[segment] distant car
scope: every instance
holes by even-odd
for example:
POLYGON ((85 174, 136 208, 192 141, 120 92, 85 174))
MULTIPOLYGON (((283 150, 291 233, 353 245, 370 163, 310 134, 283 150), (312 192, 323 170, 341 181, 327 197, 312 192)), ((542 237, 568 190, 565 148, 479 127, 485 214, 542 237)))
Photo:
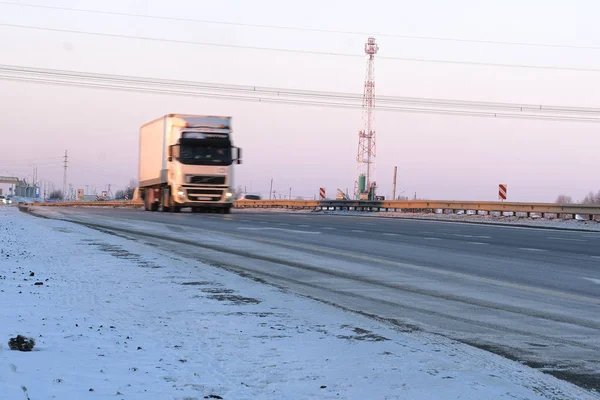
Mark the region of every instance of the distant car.
POLYGON ((0 196, 0 203, 3 204, 12 204, 12 199, 8 197, 2 196, 0 196))
POLYGON ((260 195, 252 194, 242 194, 239 198, 238 200, 261 200, 261 199, 260 195))

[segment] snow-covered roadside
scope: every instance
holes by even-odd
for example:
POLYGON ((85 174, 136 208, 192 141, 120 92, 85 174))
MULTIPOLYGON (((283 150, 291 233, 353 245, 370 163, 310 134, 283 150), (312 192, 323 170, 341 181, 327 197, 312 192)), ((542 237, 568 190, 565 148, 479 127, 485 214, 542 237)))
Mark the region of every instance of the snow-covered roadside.
POLYGON ((18 212, 16 208, 2 208, 0 218, 0 398, 13 399, 185 399, 221 398, 226 399, 539 399, 576 399, 599 398, 571 385, 486 352, 423 333, 402 333, 378 322, 267 286, 225 271, 176 256, 144 244, 58 221, 40 219, 18 212), (36 351, 25 353, 8 350, 7 341, 20 333, 37 339, 36 351))

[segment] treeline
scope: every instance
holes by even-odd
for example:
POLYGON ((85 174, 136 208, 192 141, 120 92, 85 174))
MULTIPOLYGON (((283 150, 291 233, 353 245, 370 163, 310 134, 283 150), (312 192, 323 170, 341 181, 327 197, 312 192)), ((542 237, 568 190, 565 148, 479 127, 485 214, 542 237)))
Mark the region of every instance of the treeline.
POLYGON ((134 199, 133 198, 134 192, 137 187, 137 183, 138 182, 133 179, 131 179, 129 185, 124 189, 126 190, 120 190, 115 193, 115 199, 118 200, 122 200, 126 198, 126 197, 130 200, 134 199))
POLYGON ((556 199, 555 203, 560 204, 600 204, 600 191, 596 192, 598 193, 591 192, 586 195, 583 200, 578 202, 574 201, 572 197, 567 195, 561 194, 556 199))

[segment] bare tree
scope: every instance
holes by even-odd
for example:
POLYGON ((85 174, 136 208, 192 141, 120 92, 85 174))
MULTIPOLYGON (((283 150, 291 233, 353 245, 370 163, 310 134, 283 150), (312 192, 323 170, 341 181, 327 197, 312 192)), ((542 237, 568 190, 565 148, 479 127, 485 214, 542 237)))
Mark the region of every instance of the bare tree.
POLYGON ((55 190, 49 193, 51 194, 48 195, 48 199, 53 200, 62 200, 64 196, 63 195, 62 191, 59 190, 55 190))
POLYGON ((131 179, 127 187, 124 192, 125 195, 129 200, 133 199, 134 194, 135 190, 138 186, 138 184, 137 180, 133 179, 131 179))
POLYGON ((121 200, 125 199, 126 193, 124 190, 120 190, 115 193, 115 199, 117 200, 121 200))
POLYGON ((135 179, 131 179, 129 183, 125 189, 124 190, 120 190, 115 193, 115 199, 118 200, 123 200, 127 198, 127 199, 132 200, 136 188, 137 188, 138 184, 136 180, 135 179))
POLYGON ((555 203, 560 204, 572 204, 573 202, 573 200, 571 196, 561 194, 556 198, 555 203))
POLYGON ((599 191, 596 193, 592 192, 588 193, 582 201, 581 203, 584 204, 600 204, 600 191, 599 191))
POLYGON ((232 189, 232 191, 233 199, 239 199, 244 192, 243 187, 239 185, 237 189, 232 189))

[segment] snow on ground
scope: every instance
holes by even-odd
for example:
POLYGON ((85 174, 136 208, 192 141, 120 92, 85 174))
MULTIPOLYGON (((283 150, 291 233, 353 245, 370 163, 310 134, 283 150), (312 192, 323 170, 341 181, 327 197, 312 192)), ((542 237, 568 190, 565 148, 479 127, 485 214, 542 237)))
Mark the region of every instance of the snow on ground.
POLYGON ((400 332, 392 327, 189 259, 184 259, 147 244, 60 221, 41 219, 20 212, 14 207, 2 207, 0 216, 0 399, 202 399, 206 398, 245 399, 591 399, 597 396, 509 360, 432 335, 400 332), (19 333, 37 339, 33 352, 10 351, 7 342, 19 333))

